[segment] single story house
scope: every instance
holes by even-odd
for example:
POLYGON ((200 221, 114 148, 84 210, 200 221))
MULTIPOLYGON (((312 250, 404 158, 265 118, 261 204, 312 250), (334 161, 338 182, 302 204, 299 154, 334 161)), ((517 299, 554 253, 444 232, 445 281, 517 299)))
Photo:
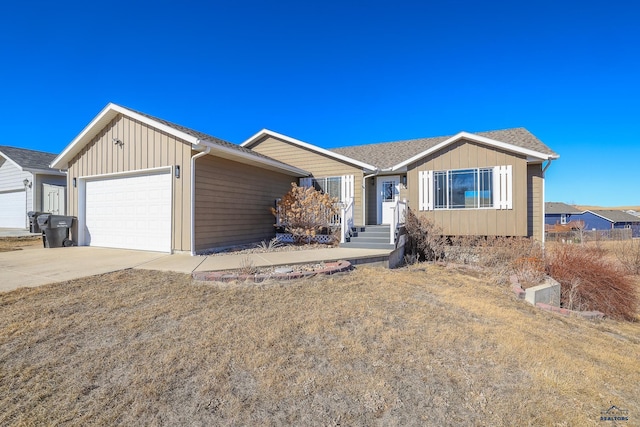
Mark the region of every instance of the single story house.
POLYGON ((265 129, 238 145, 119 105, 108 104, 51 163, 52 168, 68 170, 68 213, 79 218, 71 232, 76 244, 159 251, 197 253, 271 238, 274 234, 274 218, 270 212, 275 200, 287 192, 292 182, 315 187, 341 200, 342 240, 352 227, 386 223, 394 231, 406 206, 435 221, 450 235, 531 236, 537 239, 544 239, 544 171, 559 156, 524 128, 478 133, 461 132, 453 136, 367 145, 329 150, 265 129))
POLYGON ((578 209, 571 205, 559 202, 545 202, 545 224, 553 226, 558 224, 565 225, 572 221, 572 215, 582 214, 583 210, 578 209))
POLYGON ((52 168, 67 169, 68 213, 78 218, 72 229, 72 238, 76 244, 155 251, 199 253, 209 249, 226 247, 268 239, 274 235, 274 219, 269 209, 275 201, 290 189, 290 183, 309 175, 307 171, 223 140, 152 116, 110 103, 90 122, 52 162, 52 168))
POLYGON ((0 228, 28 228, 27 211, 40 211, 58 214, 65 214, 65 207, 66 173, 62 170, 48 166, 57 155, 51 153, 7 146, 0 146, 0 228))
POLYGON ((243 142, 241 146, 310 172, 311 176, 300 179, 301 185, 311 185, 329 192, 353 210, 351 216, 355 225, 393 224, 404 205, 437 223, 446 235, 530 236, 542 241, 544 237, 544 175, 551 162, 560 157, 523 127, 496 131, 474 133, 462 132, 455 135, 347 147, 329 150, 270 130, 264 129, 243 142))
POLYGON ((623 211, 617 210, 587 210, 581 213, 573 215, 572 219, 584 221, 585 225, 585 230, 600 230, 623 229, 632 229, 632 237, 640 237, 640 218, 623 211))

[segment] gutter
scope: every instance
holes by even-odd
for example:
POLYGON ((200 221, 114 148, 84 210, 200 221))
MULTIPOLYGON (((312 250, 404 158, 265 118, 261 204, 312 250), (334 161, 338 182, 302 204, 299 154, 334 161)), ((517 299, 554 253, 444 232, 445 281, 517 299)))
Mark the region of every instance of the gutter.
POLYGON ((190 161, 191 163, 191 174, 190 178, 191 194, 191 223, 190 227, 191 251, 191 256, 196 255, 195 250, 195 160, 198 158, 209 154, 211 150, 211 146, 206 146, 205 150, 192 156, 190 161))
POLYGON ((541 240, 543 251, 545 247, 545 239, 546 235, 545 230, 545 214, 546 216, 545 207, 545 190, 546 184, 545 173, 550 166, 553 160, 550 156, 545 166, 543 166, 542 171, 542 208, 542 238, 541 240))

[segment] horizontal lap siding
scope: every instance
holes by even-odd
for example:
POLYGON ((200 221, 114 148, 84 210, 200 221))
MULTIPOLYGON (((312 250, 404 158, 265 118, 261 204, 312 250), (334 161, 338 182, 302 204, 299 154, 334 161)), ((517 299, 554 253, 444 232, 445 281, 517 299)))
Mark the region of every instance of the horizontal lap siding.
POLYGON ((354 175, 355 205, 355 224, 361 225, 364 224, 363 216, 362 193, 362 182, 363 174, 362 170, 346 163, 293 144, 271 137, 267 137, 249 146, 251 149, 262 154, 307 171, 317 178, 333 176, 354 175))
POLYGON ((213 156, 204 156, 196 160, 195 172, 196 176, 195 217, 195 249, 199 251, 214 248, 218 248, 267 240, 275 236, 275 219, 270 211, 275 199, 283 196, 291 187, 291 182, 296 182, 297 178, 213 156))
POLYGON ((531 236, 537 240, 542 241, 544 232, 543 227, 543 213, 543 185, 542 164, 530 164, 527 169, 527 175, 528 197, 527 201, 528 209, 528 235, 531 236))
POLYGON ((414 212, 431 220, 440 226, 446 235, 526 236, 528 235, 527 179, 527 164, 525 158, 505 151, 492 148, 470 141, 461 140, 443 149, 408 166, 408 189, 410 205, 414 212), (418 211, 418 172, 430 170, 434 171, 484 167, 492 167, 502 165, 513 165, 513 209, 509 210, 483 209, 468 209, 446 210, 418 211))
POLYGON ((181 178, 173 178, 173 202, 172 249, 178 251, 190 251, 190 159, 192 152, 190 144, 123 115, 118 115, 90 142, 69 162, 67 179, 68 211, 70 215, 78 216, 78 194, 72 183, 74 177, 82 177, 133 171, 168 166, 181 166, 181 178), (114 138, 124 142, 122 146, 114 145, 114 138))

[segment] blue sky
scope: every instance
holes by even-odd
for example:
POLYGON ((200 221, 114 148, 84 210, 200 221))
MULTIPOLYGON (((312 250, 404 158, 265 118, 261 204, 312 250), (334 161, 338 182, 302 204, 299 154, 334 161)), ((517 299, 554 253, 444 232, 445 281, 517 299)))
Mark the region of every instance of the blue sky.
POLYGON ((525 126, 562 157, 549 168, 545 200, 604 206, 640 205, 640 24, 640 4, 632 1, 437 1, 277 1, 170 1, 38 2, 5 2, 0 8, 1 99, 0 144, 59 153, 109 101, 239 143, 264 127, 327 148, 351 145, 525 126))

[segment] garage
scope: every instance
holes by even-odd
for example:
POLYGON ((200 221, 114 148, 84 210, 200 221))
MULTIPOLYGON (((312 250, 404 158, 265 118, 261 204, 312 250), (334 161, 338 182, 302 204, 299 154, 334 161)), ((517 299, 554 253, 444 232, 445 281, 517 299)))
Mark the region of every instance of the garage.
POLYGON ((172 176, 169 169, 158 171, 150 171, 129 175, 90 179, 85 180, 85 204, 84 227, 80 225, 84 232, 84 241, 86 245, 103 247, 168 252, 171 252, 172 208, 172 176))
POLYGON ((25 204, 26 198, 26 194, 24 190, 17 191, 0 193, 0 228, 25 228, 26 220, 25 204))

